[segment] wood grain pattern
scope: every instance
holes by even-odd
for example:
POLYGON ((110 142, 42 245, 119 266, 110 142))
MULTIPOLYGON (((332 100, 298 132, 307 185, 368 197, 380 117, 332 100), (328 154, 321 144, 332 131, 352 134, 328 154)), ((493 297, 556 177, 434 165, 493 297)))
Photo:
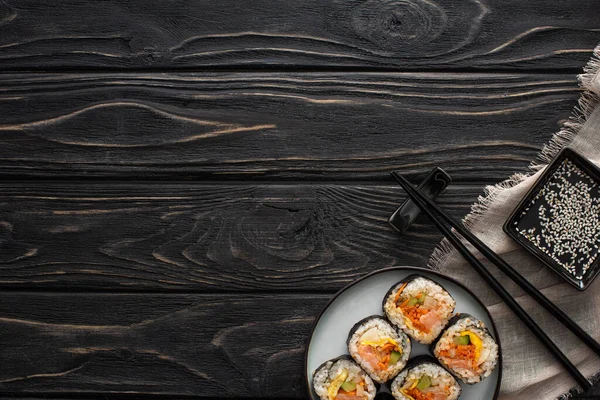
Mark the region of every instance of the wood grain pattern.
POLYGON ((400 237, 385 222, 404 197, 400 188, 390 182, 389 171, 399 169, 416 181, 437 164, 443 166, 457 180, 439 202, 456 217, 464 216, 486 182, 497 181, 524 169, 570 113, 580 93, 574 78, 600 40, 600 9, 594 0, 556 2, 503 0, 339 0, 101 1, 0 0, 0 179, 0 394, 1 398, 186 398, 219 397, 307 398, 302 376, 305 342, 314 318, 336 289, 371 271, 396 264, 424 265, 441 236, 423 216, 409 233, 400 237))
POLYGON ((407 0, 311 0, 296 2, 280 0, 174 1, 154 0, 85 2, 74 0, 3 0, 0 4, 0 57, 2 69, 59 67, 133 67, 156 68, 235 66, 367 66, 423 69, 457 67, 494 68, 581 68, 600 39, 600 11, 595 0, 548 2, 542 0, 520 1, 494 0, 447 0, 443 1, 407 0))
MULTIPOLYGON (((425 265, 431 252, 441 236, 423 216, 405 236, 398 235, 387 223, 387 219, 404 198, 401 188, 395 185, 212 185, 189 183, 54 183, 7 183, 0 184, 0 285, 5 287, 83 289, 234 291, 296 290, 333 291, 362 275, 380 268, 396 265, 425 265)), ((483 187, 455 185, 440 198, 440 203, 457 217, 464 215, 483 187)))
MULTIPOLYGON (((0 366, 0 391, 6 394, 69 394, 74 397, 83 392, 88 398, 111 394, 181 396, 210 397, 306 398, 303 373, 303 359, 306 342, 315 317, 329 299, 330 295, 299 294, 271 296, 246 295, 130 294, 0 293, 0 347, 3 351, 0 366)), ((568 349, 568 337, 556 341, 563 348, 568 349)))
POLYGON ((53 177, 78 176, 131 177, 183 177, 231 179, 389 179, 389 171, 398 169, 410 175, 427 173, 434 165, 442 165, 458 180, 500 180, 517 171, 524 171, 540 149, 570 114, 580 93, 573 75, 504 74, 350 73, 166 73, 156 74, 0 74, 0 174, 53 177))
POLYGON ((304 398, 306 394, 302 373, 305 343, 315 317, 328 300, 329 295, 279 295, 274 302, 272 296, 85 294, 76 295, 44 293, 36 294, 0 293, 0 347, 4 356, 0 368, 0 391, 4 393, 93 393, 162 394, 207 397, 239 397, 304 398))

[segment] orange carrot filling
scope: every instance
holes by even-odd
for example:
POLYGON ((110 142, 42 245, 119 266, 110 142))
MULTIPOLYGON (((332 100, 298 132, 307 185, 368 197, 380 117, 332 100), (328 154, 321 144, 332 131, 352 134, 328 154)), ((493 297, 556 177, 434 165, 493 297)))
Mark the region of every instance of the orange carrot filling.
POLYGON ((406 390, 406 394, 407 394, 416 400, 434 400, 435 396, 433 393, 422 393, 419 389, 415 388, 411 389, 406 390))
POLYGON ((457 345, 453 344, 451 348, 452 348, 454 352, 454 356, 450 356, 450 349, 445 349, 440 351, 439 356, 443 358, 452 359, 457 359, 468 360, 472 362, 472 368, 475 370, 477 367, 476 363, 477 361, 476 352, 476 348, 473 344, 465 345, 457 345))
POLYGON ((412 306, 407 306, 409 299, 404 302, 400 307, 404 315, 405 316, 410 319, 414 327, 424 332, 429 333, 431 329, 431 327, 424 325, 420 320, 423 315, 427 314, 432 310, 422 308, 418 305, 412 306))
POLYGON ((393 303, 397 305, 398 301, 399 298, 402 292, 407 285, 409 283, 404 283, 397 292, 393 303))

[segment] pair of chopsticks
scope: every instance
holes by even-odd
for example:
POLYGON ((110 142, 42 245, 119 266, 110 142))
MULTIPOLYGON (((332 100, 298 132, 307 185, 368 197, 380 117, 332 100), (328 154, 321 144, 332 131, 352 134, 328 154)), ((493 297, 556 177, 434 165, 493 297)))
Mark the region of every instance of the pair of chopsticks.
POLYGON ((443 223, 445 222, 449 225, 503 272, 507 275, 528 294, 553 315, 574 334, 597 354, 600 355, 600 344, 594 339, 530 283, 511 266, 463 226, 444 211, 430 199, 417 189, 405 178, 396 172, 392 172, 392 175, 404 189, 413 202, 424 212, 465 259, 473 266, 476 271, 534 334, 556 358, 584 390, 588 390, 592 385, 527 313, 486 268, 468 249, 454 232, 443 223))

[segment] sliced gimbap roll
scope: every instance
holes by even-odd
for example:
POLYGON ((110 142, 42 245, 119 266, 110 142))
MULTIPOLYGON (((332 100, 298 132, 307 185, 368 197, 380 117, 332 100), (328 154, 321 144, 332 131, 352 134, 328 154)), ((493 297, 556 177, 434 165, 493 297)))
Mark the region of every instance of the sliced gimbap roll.
POLYGON ((383 311, 391 322, 399 327, 412 338, 421 343, 426 344, 431 344, 447 324, 455 309, 456 303, 452 296, 439 284, 427 278, 417 275, 411 275, 392 287, 385 296, 383 302, 383 311))
POLYGON ((421 356, 413 359, 409 362, 405 370, 396 377, 392 383, 391 388, 392 394, 396 400, 454 400, 458 399, 461 393, 461 387, 454 377, 437 363, 432 357, 426 356, 421 356))
POLYGON ((466 384, 475 384, 489 376, 497 365, 498 359, 498 346, 483 322, 468 314, 456 314, 449 322, 448 326, 432 346, 432 352, 442 365, 466 384))
POLYGON ((348 356, 342 356, 337 358, 330 360, 318 367, 313 376, 313 384, 314 390, 321 400, 374 400, 376 393, 376 388, 374 383, 370 377, 348 356))
POLYGON ((376 382, 383 383, 392 379, 403 369, 407 362, 411 351, 411 344, 408 336, 396 328, 383 317, 379 316, 370 316, 360 321, 351 329, 347 342, 350 355, 371 377, 376 382))

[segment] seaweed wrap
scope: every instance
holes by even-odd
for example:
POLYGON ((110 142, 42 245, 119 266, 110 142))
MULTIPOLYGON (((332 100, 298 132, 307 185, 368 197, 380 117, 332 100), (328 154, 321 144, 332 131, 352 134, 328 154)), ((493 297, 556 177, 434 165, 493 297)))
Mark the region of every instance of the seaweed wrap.
POLYGON ((489 376, 497 365, 499 355, 497 343, 488 330, 483 322, 468 314, 464 313, 453 316, 447 327, 432 346, 432 352, 441 364, 466 384, 475 384, 489 376))
POLYGON ((328 361, 319 366, 315 372, 313 378, 313 387, 315 392, 321 400, 374 400, 376 393, 376 386, 370 377, 350 357, 346 355, 328 361))
POLYGON ((383 310, 388 319, 415 340, 423 344, 430 344, 437 338, 452 316, 456 303, 452 296, 439 284, 427 278, 417 275, 411 275, 391 287, 383 301, 383 310))
POLYGON ((442 367, 431 356, 419 356, 409 361, 407 366, 394 380, 391 385, 391 390, 393 397, 397 400, 454 400, 458 399, 461 393, 461 387, 454 377, 442 367))
POLYGON ((407 335, 395 327, 383 317, 375 315, 366 318, 360 321, 352 328, 348 337, 348 350, 353 359, 370 375, 373 380, 379 383, 383 383, 392 379, 403 369, 407 362, 411 351, 411 343, 407 335))

